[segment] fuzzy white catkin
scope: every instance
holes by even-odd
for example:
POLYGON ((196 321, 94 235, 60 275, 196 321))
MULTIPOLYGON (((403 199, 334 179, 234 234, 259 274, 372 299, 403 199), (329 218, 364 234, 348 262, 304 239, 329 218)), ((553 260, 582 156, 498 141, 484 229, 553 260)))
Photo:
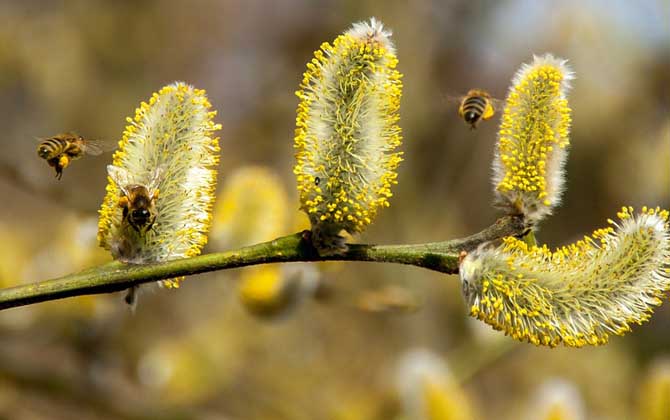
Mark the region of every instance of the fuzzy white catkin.
POLYGON ((661 297, 670 287, 670 236, 667 210, 645 208, 638 214, 634 214, 632 208, 624 208, 619 212, 620 222, 611 221, 613 227, 596 230, 592 236, 552 252, 546 247, 528 246, 525 242, 511 237, 506 238, 503 245, 497 248, 483 247, 468 254, 462 262, 459 269, 464 293, 471 315, 521 341, 527 341, 537 345, 555 346, 559 344, 576 347, 605 344, 611 335, 622 335, 629 331, 632 324, 639 324, 649 319, 654 308, 662 303, 661 297))
MULTIPOLYGON (((112 251, 114 258, 125 262, 138 263, 156 262, 198 255, 207 240, 207 232, 211 223, 219 157, 218 138, 213 134, 222 127, 212 121, 215 114, 204 92, 184 83, 176 82, 153 94, 148 103, 142 102, 135 115, 129 122, 109 169, 107 192, 100 210, 98 241, 101 246, 112 251), (147 232, 137 232, 123 217, 119 201, 123 188, 133 184, 143 185, 153 192, 160 192, 155 200, 156 221, 147 232)), ((166 286, 178 286, 176 282, 167 281, 166 286)))
POLYGON ((360 232, 373 221, 378 209, 388 206, 392 185, 396 184, 397 168, 401 160, 401 152, 395 151, 401 145, 401 130, 397 123, 402 86, 400 73, 395 69, 398 60, 389 33, 380 22, 373 18, 368 22, 358 23, 330 44, 325 42, 307 67, 297 95, 300 99, 296 121, 295 144, 297 162, 294 168, 302 208, 310 218, 314 243, 321 252, 342 249, 343 245, 339 233, 343 230, 351 234, 360 232))
POLYGON ((574 75, 564 60, 547 54, 542 56, 534 56, 532 64, 523 64, 514 77, 506 101, 501 121, 493 166, 493 182, 497 206, 503 208, 509 214, 523 214, 527 221, 537 223, 551 213, 560 202, 564 186, 564 166, 567 155, 571 118, 567 98, 567 93, 574 75))

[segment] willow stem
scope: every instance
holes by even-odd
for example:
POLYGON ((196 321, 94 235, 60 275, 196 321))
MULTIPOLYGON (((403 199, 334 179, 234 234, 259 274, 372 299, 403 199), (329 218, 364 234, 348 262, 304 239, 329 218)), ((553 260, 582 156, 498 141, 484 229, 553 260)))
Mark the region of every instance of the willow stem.
POLYGON ((472 250, 483 243, 496 240, 506 236, 518 236, 524 231, 524 221, 518 216, 505 216, 489 227, 480 232, 465 238, 441 242, 411 245, 384 245, 350 244, 344 253, 336 255, 320 256, 311 243, 309 231, 282 237, 266 242, 231 251, 207 254, 195 257, 145 265, 135 265, 113 262, 59 278, 0 290, 0 309, 4 309, 75 296, 116 292, 144 283, 200 273, 268 263, 322 261, 332 260, 382 262, 412 265, 450 274, 458 273, 459 252, 472 250))

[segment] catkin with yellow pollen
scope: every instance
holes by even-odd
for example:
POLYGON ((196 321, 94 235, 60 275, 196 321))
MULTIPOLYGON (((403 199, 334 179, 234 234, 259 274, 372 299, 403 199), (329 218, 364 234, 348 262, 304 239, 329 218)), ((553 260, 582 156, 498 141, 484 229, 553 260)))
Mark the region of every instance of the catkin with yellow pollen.
MULTIPOLYGON (((211 106, 204 91, 178 81, 153 94, 148 103, 144 102, 136 110, 135 117, 127 119, 129 123, 113 157, 113 164, 108 167, 109 174, 123 174, 125 185, 118 185, 112 176, 108 177, 107 192, 99 212, 98 239, 100 246, 111 251, 115 259, 132 263, 150 263, 198 255, 207 241, 207 232, 210 226, 217 176, 216 168, 219 160, 219 145, 214 133, 222 127, 212 121, 217 112, 211 110, 211 106), (138 232, 123 219, 123 212, 119 204, 122 189, 131 184, 150 186, 161 193, 155 198, 156 220, 147 232, 138 232)), ((174 281, 162 282, 169 287, 179 285, 174 281)))
POLYGON ((397 168, 401 160, 401 152, 395 151, 401 145, 401 131, 398 125, 401 90, 401 75, 396 69, 397 60, 390 33, 373 17, 369 22, 358 23, 330 44, 325 42, 308 65, 297 95, 300 99, 296 120, 295 145, 297 162, 294 168, 301 205, 311 220, 313 242, 321 252, 326 253, 343 249, 342 239, 338 234, 343 230, 351 234, 360 232, 373 221, 379 208, 389 206, 392 185, 397 183, 397 168))
POLYGON ((636 216, 631 208, 622 208, 618 222, 610 221, 612 226, 595 231, 592 236, 552 252, 546 247, 529 246, 523 241, 508 236, 499 248, 481 248, 468 254, 462 262, 459 270, 464 294, 472 315, 518 340, 553 347, 560 344, 575 347, 606 344, 610 335, 622 335, 630 330, 632 324, 639 324, 648 320, 654 307, 660 305, 662 296, 670 287, 670 230, 667 210, 643 208, 636 216))
POLYGON ((566 96, 573 74, 567 66, 565 61, 548 54, 542 56, 535 56, 532 64, 524 64, 516 74, 506 100, 499 131, 495 158, 493 164, 493 180, 497 205, 505 209, 508 214, 522 214, 530 222, 538 222, 546 216, 551 214, 553 208, 559 204, 564 186, 564 163, 567 157, 567 149, 569 145, 570 110, 566 96))

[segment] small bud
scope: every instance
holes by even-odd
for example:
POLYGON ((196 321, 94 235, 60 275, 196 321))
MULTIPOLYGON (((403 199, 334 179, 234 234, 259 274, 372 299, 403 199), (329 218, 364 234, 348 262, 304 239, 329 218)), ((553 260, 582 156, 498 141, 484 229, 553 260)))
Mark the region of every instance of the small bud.
POLYGON ((342 251, 344 244, 339 234, 343 230, 351 234, 361 231, 373 221, 379 208, 387 207, 392 185, 397 183, 396 169, 401 160, 401 153, 396 151, 401 142, 401 131, 397 123, 399 119, 398 112, 402 86, 400 73, 395 69, 397 60, 390 36, 381 23, 373 18, 368 22, 357 23, 348 31, 336 39, 332 45, 324 43, 308 65, 297 95, 300 99, 297 114, 295 144, 297 162, 294 168, 300 196, 301 208, 309 216, 312 228, 314 245, 323 253, 342 251))
POLYGON ((632 324, 639 324, 648 320, 654 307, 660 305, 663 294, 670 286, 670 228, 668 224, 668 212, 657 208, 635 215, 629 207, 619 213, 620 220, 614 226, 597 230, 589 237, 551 252, 546 246, 532 246, 512 237, 507 237, 499 248, 481 248, 468 254, 459 268, 463 290, 471 315, 518 340, 553 347, 559 344, 576 347, 605 344, 611 334, 622 335, 629 331, 632 324))
POLYGON ((564 163, 567 157, 567 149, 569 145, 570 113, 566 96, 573 74, 567 66, 565 60, 554 58, 550 53, 540 57, 534 56, 533 64, 523 64, 515 76, 507 97, 499 131, 496 153, 493 164, 493 179, 497 205, 505 209, 508 214, 523 214, 529 222, 537 222, 551 214, 553 208, 560 203, 564 182, 564 163))

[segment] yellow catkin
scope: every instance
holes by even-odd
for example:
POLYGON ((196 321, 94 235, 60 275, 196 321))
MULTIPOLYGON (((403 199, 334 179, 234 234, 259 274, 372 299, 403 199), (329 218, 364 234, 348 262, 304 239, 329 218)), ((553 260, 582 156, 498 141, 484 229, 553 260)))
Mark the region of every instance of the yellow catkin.
POLYGON ((543 56, 535 56, 532 64, 524 64, 517 73, 507 96, 498 136, 496 154, 493 165, 493 180, 496 196, 496 204, 511 214, 524 214, 529 221, 536 222, 550 214, 555 206, 560 202, 564 181, 564 172, 563 168, 569 144, 570 110, 566 96, 573 76, 565 61, 547 54, 543 56))
MULTIPOLYGON (((132 228, 123 217, 119 201, 123 185, 117 185, 118 180, 108 176, 107 192, 99 212, 98 239, 100 246, 111 251, 114 258, 125 262, 140 263, 149 263, 198 255, 206 242, 215 195, 219 149, 218 138, 213 134, 222 127, 212 121, 217 112, 211 110, 211 106, 204 91, 180 82, 175 82, 154 93, 148 102, 142 102, 136 110, 134 118, 127 118, 128 124, 113 157, 113 163, 108 168, 109 174, 122 174, 125 184, 153 185, 160 193, 155 201, 157 219, 149 231, 141 233, 132 228)), ((163 284, 171 288, 179 285, 176 281, 168 281, 163 284)))
POLYGON ((396 69, 397 60, 389 32, 385 30, 382 24, 373 18, 368 22, 358 23, 331 44, 325 42, 307 65, 297 96, 301 99, 297 111, 295 136, 296 164, 294 168, 301 206, 310 218, 315 244, 322 250, 342 248, 338 234, 343 230, 352 234, 361 231, 373 221, 379 208, 388 206, 392 186, 397 183, 397 169, 402 153, 395 150, 401 145, 401 131, 397 123, 402 86, 401 75, 396 69))
POLYGON ((532 246, 509 236, 499 248, 481 248, 468 254, 461 264, 460 271, 464 294, 469 306, 471 315, 518 340, 553 347, 560 344, 573 347, 606 344, 610 335, 622 335, 629 331, 632 324, 639 324, 649 319, 654 307, 660 305, 662 296, 670 287, 670 239, 667 210, 645 208, 638 214, 634 214, 632 208, 626 207, 619 214, 619 221, 606 228, 596 230, 591 236, 552 252, 545 246, 532 246))

